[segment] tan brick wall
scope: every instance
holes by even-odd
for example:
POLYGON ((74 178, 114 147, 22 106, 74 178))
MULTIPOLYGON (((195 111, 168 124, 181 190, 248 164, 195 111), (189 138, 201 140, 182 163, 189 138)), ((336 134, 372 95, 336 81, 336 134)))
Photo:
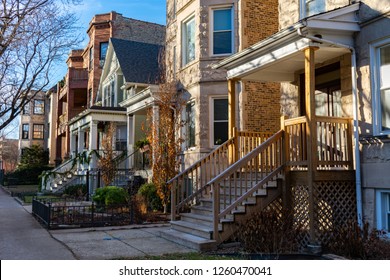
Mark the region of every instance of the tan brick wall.
MULTIPOLYGON (((280 126, 280 85, 276 83, 248 82, 243 82, 240 108, 242 109, 241 116, 241 129, 252 131, 266 131, 275 132, 279 130, 280 126)), ((246 48, 270 36, 278 31, 278 0, 242 0, 240 4, 241 11, 240 12, 241 49, 246 48)))
POLYGON ((241 3, 241 48, 242 49, 246 48, 264 39, 278 31, 278 0, 242 0, 241 3))
POLYGON ((280 85, 276 83, 245 82, 243 85, 242 100, 242 129, 245 130, 261 132, 277 132, 280 128, 280 85))

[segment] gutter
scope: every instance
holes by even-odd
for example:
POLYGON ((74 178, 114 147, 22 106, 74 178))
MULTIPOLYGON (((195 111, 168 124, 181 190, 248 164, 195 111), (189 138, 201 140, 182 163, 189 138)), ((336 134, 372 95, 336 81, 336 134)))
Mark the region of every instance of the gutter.
POLYGON ((355 175, 356 185, 357 215, 358 224, 361 228, 363 225, 362 197, 361 184, 361 167, 360 163, 359 136, 358 127, 359 129, 358 112, 358 102, 357 81, 357 77, 356 70, 357 66, 356 59, 356 51, 354 47, 336 42, 312 36, 302 33, 302 28, 298 28, 297 32, 299 36, 309 39, 315 42, 331 44, 339 47, 349 49, 351 52, 352 91, 353 95, 353 113, 354 133, 355 147, 354 151, 355 159, 355 175))

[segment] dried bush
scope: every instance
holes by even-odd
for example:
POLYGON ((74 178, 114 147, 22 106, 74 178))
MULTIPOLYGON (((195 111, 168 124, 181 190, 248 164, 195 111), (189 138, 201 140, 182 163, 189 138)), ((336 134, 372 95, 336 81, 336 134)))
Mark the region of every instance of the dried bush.
POLYGON ((243 249, 248 253, 290 253, 299 251, 299 242, 302 232, 301 228, 294 223, 293 214, 288 211, 277 211, 273 209, 269 209, 256 214, 249 220, 245 223, 241 225, 239 230, 236 235, 238 240, 243 245, 243 249))
POLYGON ((324 244, 324 251, 351 259, 390 259, 390 242, 381 238, 381 232, 375 229, 370 230, 369 224, 365 223, 362 228, 354 221, 350 221, 343 225, 335 228, 332 235, 327 244, 324 244))

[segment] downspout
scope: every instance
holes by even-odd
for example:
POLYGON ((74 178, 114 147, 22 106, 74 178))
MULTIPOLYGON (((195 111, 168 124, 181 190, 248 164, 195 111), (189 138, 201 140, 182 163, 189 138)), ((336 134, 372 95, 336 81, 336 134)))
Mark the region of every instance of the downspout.
POLYGON ((362 202, 361 179, 360 153, 359 146, 359 137, 358 106, 357 79, 356 68, 357 68, 356 57, 356 51, 354 47, 336 42, 320 38, 302 33, 302 27, 297 29, 298 36, 309 39, 315 42, 324 43, 335 45, 339 47, 349 49, 351 52, 352 91, 353 95, 353 114, 354 132, 355 150, 354 148, 355 164, 355 170, 356 190, 357 212, 357 218, 358 224, 361 228, 363 225, 363 219, 362 202))

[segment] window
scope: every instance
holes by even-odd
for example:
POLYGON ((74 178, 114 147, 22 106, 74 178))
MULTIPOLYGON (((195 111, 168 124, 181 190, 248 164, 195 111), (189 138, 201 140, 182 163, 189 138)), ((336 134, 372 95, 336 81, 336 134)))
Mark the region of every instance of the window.
POLYGON ((373 74, 371 77, 372 94, 373 102, 373 131, 375 135, 390 134, 390 38, 374 44, 370 47, 371 67, 371 71, 373 74))
POLYGON ((377 206, 377 229, 386 231, 389 236, 390 234, 390 191, 378 191, 377 194, 377 200, 376 198, 377 203, 376 208, 377 206))
POLYGON ((186 141, 187 147, 194 147, 195 145, 195 102, 191 102, 186 105, 186 141))
POLYGON ((324 0, 300 0, 300 18, 304 18, 317 14, 321 13, 326 11, 326 1, 324 0))
POLYGON ((33 139, 44 139, 44 125, 42 124, 34 124, 33 127, 33 139))
POLYGON ((44 100, 40 100, 36 99, 34 101, 34 107, 33 111, 35 115, 36 114, 40 115, 44 114, 44 100))
POLYGON ((101 42, 100 45, 100 50, 99 59, 104 61, 106 57, 106 54, 108 46, 108 42, 101 42))
POLYGON ((22 127, 22 139, 29 139, 29 124, 23 124, 22 127))
POLYGON ((182 28, 183 28, 182 32, 183 44, 183 65, 185 65, 194 60, 195 60, 195 18, 193 17, 188 20, 188 21, 184 22, 182 28))
POLYGON ((89 50, 89 70, 92 70, 93 68, 93 48, 92 46, 89 50))
POLYGON ((25 115, 29 115, 30 113, 30 102, 27 102, 24 107, 22 111, 22 114, 25 115))
POLYGON ((215 98, 216 99, 213 99, 212 111, 213 109, 212 115, 213 119, 212 123, 213 129, 212 128, 213 134, 213 139, 212 137, 213 145, 219 145, 227 141, 228 137, 228 99, 226 98, 220 99, 222 98, 215 98))
POLYGON ((233 18, 232 7, 228 8, 214 9, 212 12, 213 23, 212 26, 213 30, 212 35, 213 36, 212 41, 212 53, 215 55, 231 54, 233 51, 233 18))

